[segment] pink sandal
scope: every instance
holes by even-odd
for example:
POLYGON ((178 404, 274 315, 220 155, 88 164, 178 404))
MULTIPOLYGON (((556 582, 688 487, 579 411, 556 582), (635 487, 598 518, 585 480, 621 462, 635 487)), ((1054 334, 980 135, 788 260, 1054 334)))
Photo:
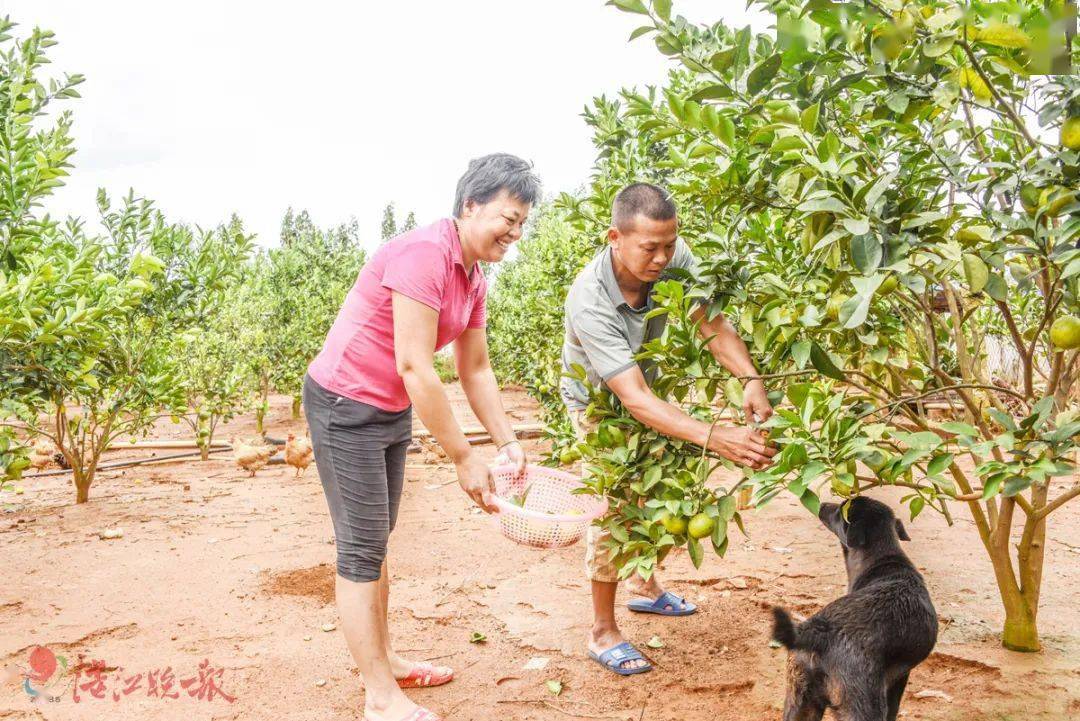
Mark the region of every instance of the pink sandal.
POLYGON ((454 672, 450 667, 442 666, 435 666, 427 662, 422 662, 415 665, 407 676, 398 680, 398 686, 404 689, 411 688, 420 688, 438 686, 448 683, 453 679, 454 672))
MULTIPOLYGON (((417 707, 412 713, 399 720, 402 721, 443 721, 442 717, 423 707, 417 707)), ((362 721, 370 721, 365 712, 362 721)))

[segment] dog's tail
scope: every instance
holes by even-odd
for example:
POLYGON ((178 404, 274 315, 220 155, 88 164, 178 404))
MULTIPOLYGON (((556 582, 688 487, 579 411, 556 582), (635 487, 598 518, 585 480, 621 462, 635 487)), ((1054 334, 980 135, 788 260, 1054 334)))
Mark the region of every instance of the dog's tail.
POLYGON ((791 617, 787 611, 777 606, 772 609, 774 620, 772 635, 773 640, 781 644, 785 647, 793 650, 799 648, 797 631, 791 617))
POLYGON ((772 636, 774 640, 790 650, 802 650, 822 653, 829 646, 829 638, 832 632, 828 622, 818 616, 814 616, 797 626, 787 611, 780 607, 773 607, 774 622, 772 636))

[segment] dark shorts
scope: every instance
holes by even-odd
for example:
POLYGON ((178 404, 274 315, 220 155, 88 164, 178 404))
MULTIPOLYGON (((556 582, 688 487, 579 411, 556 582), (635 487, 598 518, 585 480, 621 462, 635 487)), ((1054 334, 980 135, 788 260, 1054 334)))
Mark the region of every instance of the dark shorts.
POLYGON ((395 526, 403 485, 406 453, 412 437, 412 406, 400 412, 389 412, 329 391, 305 375, 302 400, 310 430, 315 461, 333 523, 337 553, 337 573, 347 580, 365 582, 379 580, 386 555, 389 534, 395 526))

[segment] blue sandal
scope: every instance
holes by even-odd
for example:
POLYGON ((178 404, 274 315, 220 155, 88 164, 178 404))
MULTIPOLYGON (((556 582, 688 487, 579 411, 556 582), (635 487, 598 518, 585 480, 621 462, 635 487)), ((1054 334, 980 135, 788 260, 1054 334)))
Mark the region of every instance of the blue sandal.
POLYGON ((666 591, 653 602, 646 599, 634 599, 628 602, 627 607, 632 611, 642 613, 653 613, 668 616, 686 616, 694 613, 697 609, 696 605, 673 593, 666 591))
POLYGON ((644 666, 633 668, 623 668, 622 664, 630 661, 645 660, 641 653, 628 642, 624 642, 605 651, 598 655, 589 650, 589 657, 617 674, 625 676, 651 671, 653 667, 647 660, 644 666))

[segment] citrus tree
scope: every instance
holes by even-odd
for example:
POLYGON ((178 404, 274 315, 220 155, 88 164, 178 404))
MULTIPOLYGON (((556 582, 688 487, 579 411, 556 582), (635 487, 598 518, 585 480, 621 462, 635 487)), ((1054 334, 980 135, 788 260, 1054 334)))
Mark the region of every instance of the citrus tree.
POLYGON ((281 246, 262 253, 250 268, 242 291, 236 296, 238 320, 245 329, 250 381, 256 389, 259 420, 261 425, 270 388, 292 396, 292 417, 298 419, 303 379, 307 366, 321 348, 327 333, 365 260, 356 223, 327 230, 316 227, 305 210, 295 215, 290 208, 282 222, 281 246))
MULTIPOLYGON (((687 322, 690 305, 706 302, 710 314, 725 313, 742 329, 781 405, 766 426, 781 450, 773 467, 746 477, 760 505, 786 489, 814 512, 823 491, 849 498, 877 486, 900 486, 913 519, 928 507, 951 518, 956 502, 965 506, 991 562, 1005 613, 1003 643, 1014 650, 1039 650, 1037 619, 1048 517, 1080 492, 1074 462, 1079 424, 1076 402, 1080 205, 1076 199, 1080 82, 1074 76, 1038 74, 1060 64, 1053 20, 1034 2, 757 2, 776 16, 775 36, 723 25, 696 26, 673 14, 668 0, 615 0, 612 4, 643 19, 634 37, 649 37, 675 64, 666 87, 623 91, 616 102, 600 98, 587 115, 600 153, 588 193, 560 199, 579 230, 599 239, 614 191, 655 165, 678 200, 681 230, 701 259, 701 275, 692 290, 670 283, 657 286, 657 300, 671 319, 664 337, 645 348, 642 357, 661 365, 657 392, 687 404, 704 420, 718 417, 709 402, 718 393, 737 408, 742 381, 722 374, 687 322), (1003 334, 1022 361, 1021 382, 1013 388, 987 376, 984 349, 987 333, 1003 334), (927 410, 928 401, 947 406, 944 421, 927 410)), ((704 490, 704 479, 719 460, 679 442, 653 436, 602 393, 592 407, 601 427, 582 450, 598 474, 593 486, 613 498, 612 546, 625 568, 647 570, 670 547, 687 543, 696 564, 702 555, 690 538, 663 525, 670 516, 703 513, 713 520, 712 545, 723 552, 732 489, 704 490)))
MULTIPOLYGON (((488 331, 493 368, 502 384, 519 384, 540 403, 543 421, 556 442, 556 448, 565 448, 573 437, 559 392, 561 369, 560 355, 563 330, 563 303, 576 274, 585 264, 597 247, 593 240, 576 231, 566 220, 562 211, 549 204, 538 207, 523 238, 518 244, 519 251, 516 257, 499 265, 489 294, 488 331)), ((567 450, 567 462, 574 460, 573 451, 567 450)))

